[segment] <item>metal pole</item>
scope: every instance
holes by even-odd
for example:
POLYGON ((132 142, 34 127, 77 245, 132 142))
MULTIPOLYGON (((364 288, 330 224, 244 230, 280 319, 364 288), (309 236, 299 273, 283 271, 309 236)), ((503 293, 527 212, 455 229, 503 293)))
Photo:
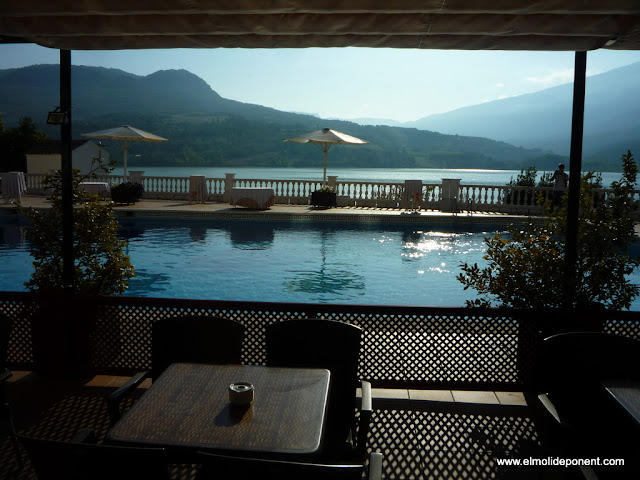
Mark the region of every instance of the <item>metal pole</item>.
POLYGON ((66 113, 66 117, 61 127, 61 143, 62 147, 61 154, 62 196, 62 246, 63 268, 63 282, 65 291, 72 291, 74 283, 74 258, 73 217, 72 164, 71 91, 71 52, 67 50, 60 50, 60 110, 66 113))
POLYGON ((567 305, 572 306, 575 294, 579 211, 580 189, 583 137, 586 72, 586 63, 587 51, 575 52, 575 59, 573 103, 570 160, 569 187, 565 247, 565 252, 567 296, 567 305))
POLYGON ((323 186, 327 185, 326 184, 326 176, 327 162, 327 158, 328 146, 325 146, 324 150, 323 148, 324 154, 324 160, 323 179, 323 186))
POLYGON ((123 145, 123 174, 124 182, 128 182, 127 161, 128 147, 127 140, 124 140, 123 145))

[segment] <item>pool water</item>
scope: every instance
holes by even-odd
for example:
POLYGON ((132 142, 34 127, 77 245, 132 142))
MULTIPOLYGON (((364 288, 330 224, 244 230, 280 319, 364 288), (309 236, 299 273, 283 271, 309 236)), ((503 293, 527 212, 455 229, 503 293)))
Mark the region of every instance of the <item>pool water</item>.
MULTIPOLYGON (((464 306, 465 300, 474 298, 474 291, 465 291, 456 278, 462 261, 485 263, 482 257, 486 250, 483 239, 494 234, 499 228, 477 227, 432 226, 418 228, 414 225, 365 224, 251 221, 122 219, 121 237, 128 241, 127 251, 136 270, 136 277, 131 280, 126 295, 153 297, 253 301, 385 305, 464 306)), ((32 271, 31 260, 21 225, 0 225, 0 261, 4 267, 0 280, 0 291, 22 291, 32 271)))
POLYGON ((473 233, 438 230, 419 231, 412 227, 368 225, 351 226, 344 223, 316 224, 293 222, 212 222, 199 220, 188 224, 169 225, 156 222, 125 222, 123 232, 129 242, 128 252, 138 274, 130 283, 128 295, 229 300, 319 303, 461 306, 466 298, 473 298, 473 292, 465 292, 455 278, 461 258, 482 258, 482 238, 488 234, 482 231, 473 233))

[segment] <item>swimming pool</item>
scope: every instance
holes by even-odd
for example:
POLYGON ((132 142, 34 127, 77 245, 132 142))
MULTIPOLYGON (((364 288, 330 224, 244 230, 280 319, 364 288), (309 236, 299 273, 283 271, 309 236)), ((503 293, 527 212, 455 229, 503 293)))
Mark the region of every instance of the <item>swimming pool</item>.
MULTIPOLYGON (((140 219, 121 219, 121 237, 129 241, 127 251, 136 269, 136 277, 131 280, 126 295, 157 297, 224 300, 385 305, 464 306, 465 300, 474 298, 474 291, 465 291, 456 278, 461 260, 484 264, 484 239, 503 227, 435 225, 416 228, 414 224, 362 224, 305 222, 301 221, 281 222, 194 219, 188 220, 140 219)), ((23 291, 32 269, 30 256, 20 225, 0 225, 0 261, 3 265, 0 290, 23 291)))
POLYGON ((334 223, 210 221, 200 220, 187 222, 124 221, 122 230, 129 242, 129 253, 138 275, 132 280, 127 294, 179 298, 316 303, 345 303, 399 305, 463 305, 466 298, 472 298, 472 292, 465 292, 455 278, 461 256, 481 257, 483 230, 474 233, 438 230, 419 231, 409 226, 350 225, 343 223, 334 223))

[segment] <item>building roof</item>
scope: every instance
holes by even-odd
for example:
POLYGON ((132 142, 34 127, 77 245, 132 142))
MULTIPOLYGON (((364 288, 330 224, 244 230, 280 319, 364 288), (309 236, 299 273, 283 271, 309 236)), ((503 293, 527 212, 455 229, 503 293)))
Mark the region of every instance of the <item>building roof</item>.
POLYGON ((640 50, 640 2, 636 0, 317 0, 116 0, 32 0, 27 2, 0 2, 0 42, 27 41, 53 48, 75 50, 238 47, 245 48, 352 47, 380 47, 422 49, 584 51, 601 48, 627 50, 640 50))
MULTIPOLYGON (((62 145, 61 140, 47 140, 47 141, 31 149, 27 153, 27 155, 50 155, 57 154, 61 155, 62 149, 62 145)), ((72 140, 72 151, 83 145, 88 142, 92 141, 84 139, 85 140, 72 140)))

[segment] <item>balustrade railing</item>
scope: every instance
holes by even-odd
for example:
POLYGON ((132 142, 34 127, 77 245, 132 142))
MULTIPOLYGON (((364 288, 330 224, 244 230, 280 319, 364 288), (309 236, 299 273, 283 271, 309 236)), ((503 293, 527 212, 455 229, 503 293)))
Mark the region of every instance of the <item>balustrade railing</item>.
POLYGON ((181 177, 144 177, 143 182, 145 198, 168 199, 187 199, 189 192, 189 179, 181 177))
MULTIPOLYGON (((552 192, 551 187, 533 187, 474 185, 460 185, 456 196, 446 199, 444 193, 448 191, 441 183, 423 184, 420 194, 420 206, 424 209, 441 209, 444 203, 450 206, 452 199, 455 211, 476 211, 534 215, 543 214, 543 208, 538 199, 550 200, 552 192)), ((231 187, 273 187, 277 204, 309 205, 312 192, 323 187, 323 182, 304 180, 236 179, 232 173, 225 178, 206 178, 208 201, 228 201, 228 195, 231 187)), ((337 194, 338 206, 347 206, 389 208, 402 208, 402 203, 405 183, 338 181, 336 177, 330 177, 329 184, 337 194)), ((189 177, 140 176, 136 178, 144 185, 144 198, 154 199, 189 200, 189 177)), ((28 174, 24 176, 27 184, 27 192, 31 194, 46 194, 41 184, 45 174, 28 174)), ((112 184, 119 183, 124 179, 120 176, 105 175, 98 176, 96 180, 112 184)), ((603 200, 613 191, 602 189, 597 192, 603 200)), ((640 201, 640 190, 636 190, 635 199, 640 201)))
POLYGON ((250 187, 273 188, 276 199, 276 203, 285 204, 308 204, 312 192, 322 187, 322 182, 318 181, 294 180, 275 180, 253 179, 234 179, 233 187, 252 188, 250 187))

